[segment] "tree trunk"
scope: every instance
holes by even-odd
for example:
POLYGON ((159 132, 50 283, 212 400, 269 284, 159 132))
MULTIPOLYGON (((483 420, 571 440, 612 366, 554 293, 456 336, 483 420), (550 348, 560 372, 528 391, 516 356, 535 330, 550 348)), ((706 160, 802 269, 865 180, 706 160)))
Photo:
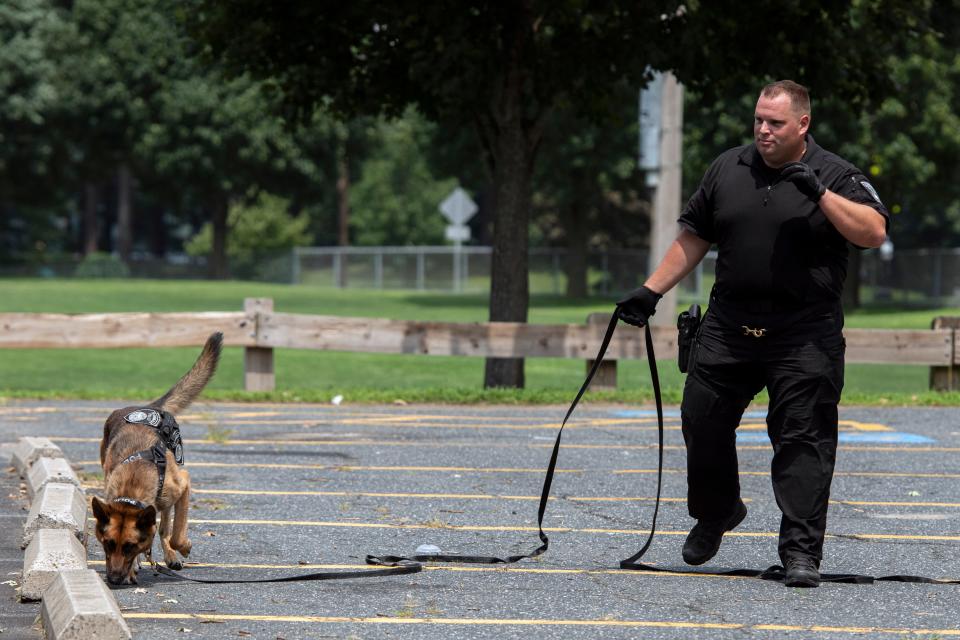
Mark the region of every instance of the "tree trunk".
MULTIPOLYGON (((531 179, 534 154, 529 147, 526 134, 517 123, 506 123, 500 132, 495 176, 496 206, 494 222, 494 240, 491 269, 491 286, 489 310, 489 321, 527 322, 529 301, 528 262, 529 213, 531 201, 531 179)), ((487 358, 485 370, 485 387, 508 387, 523 388, 525 383, 523 358, 487 358)))
POLYGON ((122 164, 118 167, 117 180, 117 251, 122 261, 128 263, 130 259, 132 250, 132 180, 129 168, 126 164, 122 164))
POLYGON ((851 246, 849 255, 847 275, 842 293, 842 305, 845 312, 851 312, 859 308, 861 304, 860 295, 860 288, 861 280, 860 275, 861 255, 861 251, 851 246))
POLYGON ((211 204, 212 212, 211 222, 212 230, 212 247, 208 268, 209 278, 217 280, 226 279, 228 274, 227 244, 229 199, 226 193, 220 193, 215 196, 211 204))
MULTIPOLYGON (((478 118, 481 138, 492 156, 495 194, 494 238, 491 267, 491 285, 489 311, 489 321, 527 322, 529 302, 528 247, 533 165, 541 134, 543 113, 531 119, 529 97, 525 91, 529 78, 528 66, 534 63, 526 56, 534 28, 530 1, 513 4, 517 13, 503 37, 510 43, 502 82, 491 97, 491 112, 478 118)), ((487 358, 484 383, 485 388, 500 387, 524 388, 525 382, 523 358, 487 358)))
MULTIPOLYGON (((337 178, 336 183, 338 218, 338 245, 342 247, 349 246, 350 196, 349 150, 348 152, 349 134, 348 130, 338 141, 337 158, 337 178)), ((347 270, 345 260, 341 256, 341 268, 339 269, 337 286, 343 288, 347 286, 347 270)))
POLYGON ((98 200, 98 191, 95 184, 89 181, 84 183, 83 227, 83 255, 85 256, 98 251, 98 236, 99 232, 97 216, 98 200))

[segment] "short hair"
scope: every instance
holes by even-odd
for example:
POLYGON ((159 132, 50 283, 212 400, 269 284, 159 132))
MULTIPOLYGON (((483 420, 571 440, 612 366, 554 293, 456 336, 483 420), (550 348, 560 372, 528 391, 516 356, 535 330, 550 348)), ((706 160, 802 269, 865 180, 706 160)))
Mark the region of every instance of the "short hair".
POLYGON ((791 80, 781 80, 766 85, 762 90, 761 95, 768 98, 772 98, 782 94, 787 94, 790 99, 792 108, 796 113, 803 114, 811 114, 811 105, 809 95, 807 88, 791 80))

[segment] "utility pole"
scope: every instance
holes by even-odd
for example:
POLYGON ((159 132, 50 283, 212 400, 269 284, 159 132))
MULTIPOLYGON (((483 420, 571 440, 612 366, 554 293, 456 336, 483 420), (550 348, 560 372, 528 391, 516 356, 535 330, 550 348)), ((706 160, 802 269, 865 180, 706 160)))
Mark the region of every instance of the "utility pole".
MULTIPOLYGON (((659 141, 656 168, 645 166, 641 159, 641 168, 648 168, 647 184, 654 188, 648 273, 652 272, 661 261, 678 233, 677 221, 681 208, 682 155, 683 88, 673 74, 665 73, 650 84, 659 83, 659 99, 659 110, 659 141)), ((657 312, 650 321, 655 325, 675 325, 677 313, 677 288, 673 287, 662 299, 658 305, 657 312)), ((641 128, 646 133, 654 131, 652 127, 641 128)), ((656 97, 656 90, 650 96, 656 97)), ((641 97, 641 106, 645 100, 641 97)))

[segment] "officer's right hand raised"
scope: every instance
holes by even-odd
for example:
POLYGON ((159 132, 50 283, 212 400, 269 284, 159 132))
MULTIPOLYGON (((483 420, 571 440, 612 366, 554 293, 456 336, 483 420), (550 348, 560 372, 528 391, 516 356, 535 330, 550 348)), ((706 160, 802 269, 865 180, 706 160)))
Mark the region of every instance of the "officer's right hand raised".
POLYGON ((629 324, 639 327, 645 326, 648 322, 650 316, 654 315, 656 306, 662 296, 645 286, 641 287, 632 291, 616 303, 620 319, 629 324))

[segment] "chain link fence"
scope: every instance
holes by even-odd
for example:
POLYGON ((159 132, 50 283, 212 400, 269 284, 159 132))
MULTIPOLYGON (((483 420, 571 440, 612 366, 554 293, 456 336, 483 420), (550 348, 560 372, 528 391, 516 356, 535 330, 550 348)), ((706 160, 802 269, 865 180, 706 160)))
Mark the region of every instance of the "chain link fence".
MULTIPOLYGON (((383 247, 312 247, 295 249, 293 257, 293 282, 347 288, 404 289, 480 293, 489 292, 492 249, 487 247, 383 247)), ((587 285, 589 294, 610 295, 634 288, 641 284, 647 271, 647 250, 588 252, 587 259, 587 285)), ((566 292, 566 251, 562 249, 534 248, 529 251, 529 279, 531 293, 560 295, 566 292)))
MULTIPOLYGON (((401 289, 485 294, 489 289, 492 248, 486 247, 423 246, 419 247, 301 247, 231 265, 231 279, 362 289, 401 289)), ((861 251, 859 265, 861 303, 870 305, 921 306, 960 306, 960 248, 952 249, 899 249, 886 260, 878 250, 861 251)), ((587 283, 589 295, 613 296, 639 286, 647 276, 647 250, 590 251, 587 256, 587 283)), ((179 254, 162 259, 136 254, 119 273, 107 270, 99 276, 156 279, 203 279, 207 272, 207 260, 179 254)), ((567 251, 559 248, 532 248, 528 257, 531 293, 562 295, 566 292, 567 251)), ((66 278, 91 275, 81 267, 81 259, 63 258, 22 265, 0 266, 0 277, 51 277, 66 278)), ((714 279, 715 255, 712 251, 680 285, 680 297, 683 302, 705 302, 714 279)))

